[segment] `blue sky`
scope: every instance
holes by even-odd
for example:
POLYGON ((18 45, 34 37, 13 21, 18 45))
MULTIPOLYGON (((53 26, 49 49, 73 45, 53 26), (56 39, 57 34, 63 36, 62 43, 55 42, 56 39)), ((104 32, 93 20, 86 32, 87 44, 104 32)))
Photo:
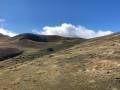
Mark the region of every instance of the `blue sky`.
POLYGON ((35 28, 38 32, 39 31, 43 30, 43 27, 47 26, 52 27, 59 26, 65 23, 70 24, 77 27, 78 25, 83 26, 88 29, 93 31, 98 32, 98 30, 102 30, 105 31, 109 30, 113 32, 116 32, 120 30, 120 0, 0 0, 0 19, 4 19, 5 20, 4 25, 5 23, 4 29, 10 30, 14 32, 19 34, 22 33, 31 33, 35 28))

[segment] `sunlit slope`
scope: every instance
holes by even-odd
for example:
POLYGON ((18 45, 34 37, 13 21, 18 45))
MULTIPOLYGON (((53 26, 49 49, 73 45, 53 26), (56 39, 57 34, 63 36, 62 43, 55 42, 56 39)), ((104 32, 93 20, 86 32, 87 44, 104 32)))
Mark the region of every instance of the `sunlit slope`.
POLYGON ((1 43, 6 40, 10 38, 9 36, 4 35, 0 33, 0 43, 1 43))
POLYGON ((2 48, 3 47, 9 47, 16 48, 26 51, 26 52, 29 51, 29 52, 38 50, 49 47, 50 46, 52 46, 60 44, 64 42, 69 42, 77 40, 79 40, 79 38, 71 38, 58 36, 52 35, 40 35, 29 33, 23 33, 25 34, 21 34, 13 37, 6 37, 7 39, 3 42, 0 43, 0 47, 2 48))
POLYGON ((120 88, 120 34, 119 32, 117 33, 102 37, 90 39, 89 40, 79 44, 77 44, 73 47, 56 52, 49 55, 34 59, 35 60, 29 61, 29 60, 23 63, 19 63, 5 68, 0 70, 0 80, 1 80, 0 84, 0 88, 4 89, 19 90, 119 90, 120 88))
POLYGON ((25 34, 21 34, 13 37, 10 37, 0 34, 0 40, 1 38, 0 45, 0 50, 1 48, 0 55, 1 53, 0 58, 0 60, 5 60, 13 57, 18 56, 22 54, 25 54, 31 52, 36 52, 50 47, 65 43, 72 42, 80 40, 80 41, 84 41, 84 39, 80 38, 82 39, 78 38, 71 38, 58 36, 52 35, 51 36, 45 35, 40 35, 29 33, 23 33, 25 34), (19 53, 20 52, 22 53, 19 53))

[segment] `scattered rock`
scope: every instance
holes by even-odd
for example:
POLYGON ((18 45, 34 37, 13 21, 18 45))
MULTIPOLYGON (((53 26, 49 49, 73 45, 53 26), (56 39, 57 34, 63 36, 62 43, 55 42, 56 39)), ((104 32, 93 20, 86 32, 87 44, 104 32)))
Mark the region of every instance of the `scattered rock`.
POLYGON ((27 79, 26 80, 22 80, 26 82, 29 81, 31 81, 27 79))
POLYGON ((3 88, 3 90, 9 90, 7 88, 3 88))
POLYGON ((111 72, 107 71, 106 74, 109 74, 111 72))
POLYGON ((49 58, 53 57, 53 55, 49 55, 49 58))
POLYGON ((34 65, 34 63, 29 64, 32 65, 34 65))
POLYGON ((94 57, 93 54, 89 54, 88 53, 89 57, 93 58, 94 57))
POLYGON ((47 51, 51 51, 50 52, 55 50, 51 49, 53 48, 48 48, 47 51))
POLYGON ((116 81, 120 83, 120 77, 118 77, 117 76, 116 81))
POLYGON ((5 67, 1 65, 0 68, 1 68, 5 67))
POLYGON ((86 71, 86 69, 83 69, 83 71, 86 71))
POLYGON ((113 46, 115 46, 115 44, 110 45, 113 46))
POLYGON ((37 82, 37 80, 33 80, 33 82, 37 82))

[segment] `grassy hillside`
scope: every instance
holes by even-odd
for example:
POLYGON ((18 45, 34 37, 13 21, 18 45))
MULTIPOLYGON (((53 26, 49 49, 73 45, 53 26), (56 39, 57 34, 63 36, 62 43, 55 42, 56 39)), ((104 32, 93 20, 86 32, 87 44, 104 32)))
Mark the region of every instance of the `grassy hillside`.
POLYGON ((3 42, 1 43, 0 44, 1 49, 3 47, 7 47, 7 48, 11 47, 12 48, 16 48, 22 50, 26 51, 24 52, 28 52, 39 51, 41 49, 45 49, 45 48, 61 44, 65 42, 72 42, 78 40, 82 40, 82 41, 85 39, 74 38, 70 38, 58 36, 54 36, 42 35, 38 35, 30 33, 26 33, 18 35, 14 37, 9 38, 3 42))
POLYGON ((119 90, 120 88, 120 58, 119 53, 120 55, 120 41, 119 36, 120 38, 120 32, 113 34, 107 36, 95 38, 87 40, 81 42, 80 40, 72 42, 62 43, 61 44, 48 47, 41 50, 26 53, 22 56, 11 59, 6 60, 1 62, 0 77, 1 82, 0 83, 0 87, 1 89, 20 90, 119 90), (53 49, 53 51, 47 51, 49 47, 53 49), (11 64, 16 60, 16 64, 11 64), (22 62, 18 63, 20 60, 24 60, 22 62))
POLYGON ((0 48, 0 61, 1 61, 14 57, 19 55, 23 53, 24 52, 15 48, 0 48))
POLYGON ((0 33, 0 43, 10 38, 9 36, 5 35, 4 35, 0 33))
POLYGON ((58 51, 66 49, 71 47, 75 45, 83 42, 87 40, 80 38, 72 38, 57 36, 53 35, 53 36, 38 35, 30 33, 24 33, 26 34, 21 34, 14 37, 10 37, 0 44, 1 51, 0 52, 1 53, 0 58, 1 61, 5 60, 7 61, 5 61, 0 64, 2 69, 3 68, 10 66, 11 65, 13 65, 19 63, 24 63, 22 62, 33 60, 37 58, 42 57, 46 55, 48 55, 52 53, 58 52, 58 51), (48 51, 46 50, 50 48, 54 49, 52 50, 54 51, 48 51))

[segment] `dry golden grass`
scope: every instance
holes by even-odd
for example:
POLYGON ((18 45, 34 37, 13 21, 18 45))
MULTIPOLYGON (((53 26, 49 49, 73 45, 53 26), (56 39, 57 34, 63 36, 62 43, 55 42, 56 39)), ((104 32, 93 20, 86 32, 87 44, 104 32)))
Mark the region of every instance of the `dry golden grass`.
MULTIPOLYGON (((13 90, 119 90, 120 88, 120 55, 119 57, 120 51, 120 47, 119 33, 114 34, 102 37, 91 39, 87 41, 80 44, 74 46, 68 49, 63 50, 40 58, 35 59, 31 61, 27 61, 22 63, 15 64, 2 69, 0 69, 0 89, 13 90)), ((0 63, 4 63, 8 61, 2 61, 4 62, 0 62, 0 63)))

